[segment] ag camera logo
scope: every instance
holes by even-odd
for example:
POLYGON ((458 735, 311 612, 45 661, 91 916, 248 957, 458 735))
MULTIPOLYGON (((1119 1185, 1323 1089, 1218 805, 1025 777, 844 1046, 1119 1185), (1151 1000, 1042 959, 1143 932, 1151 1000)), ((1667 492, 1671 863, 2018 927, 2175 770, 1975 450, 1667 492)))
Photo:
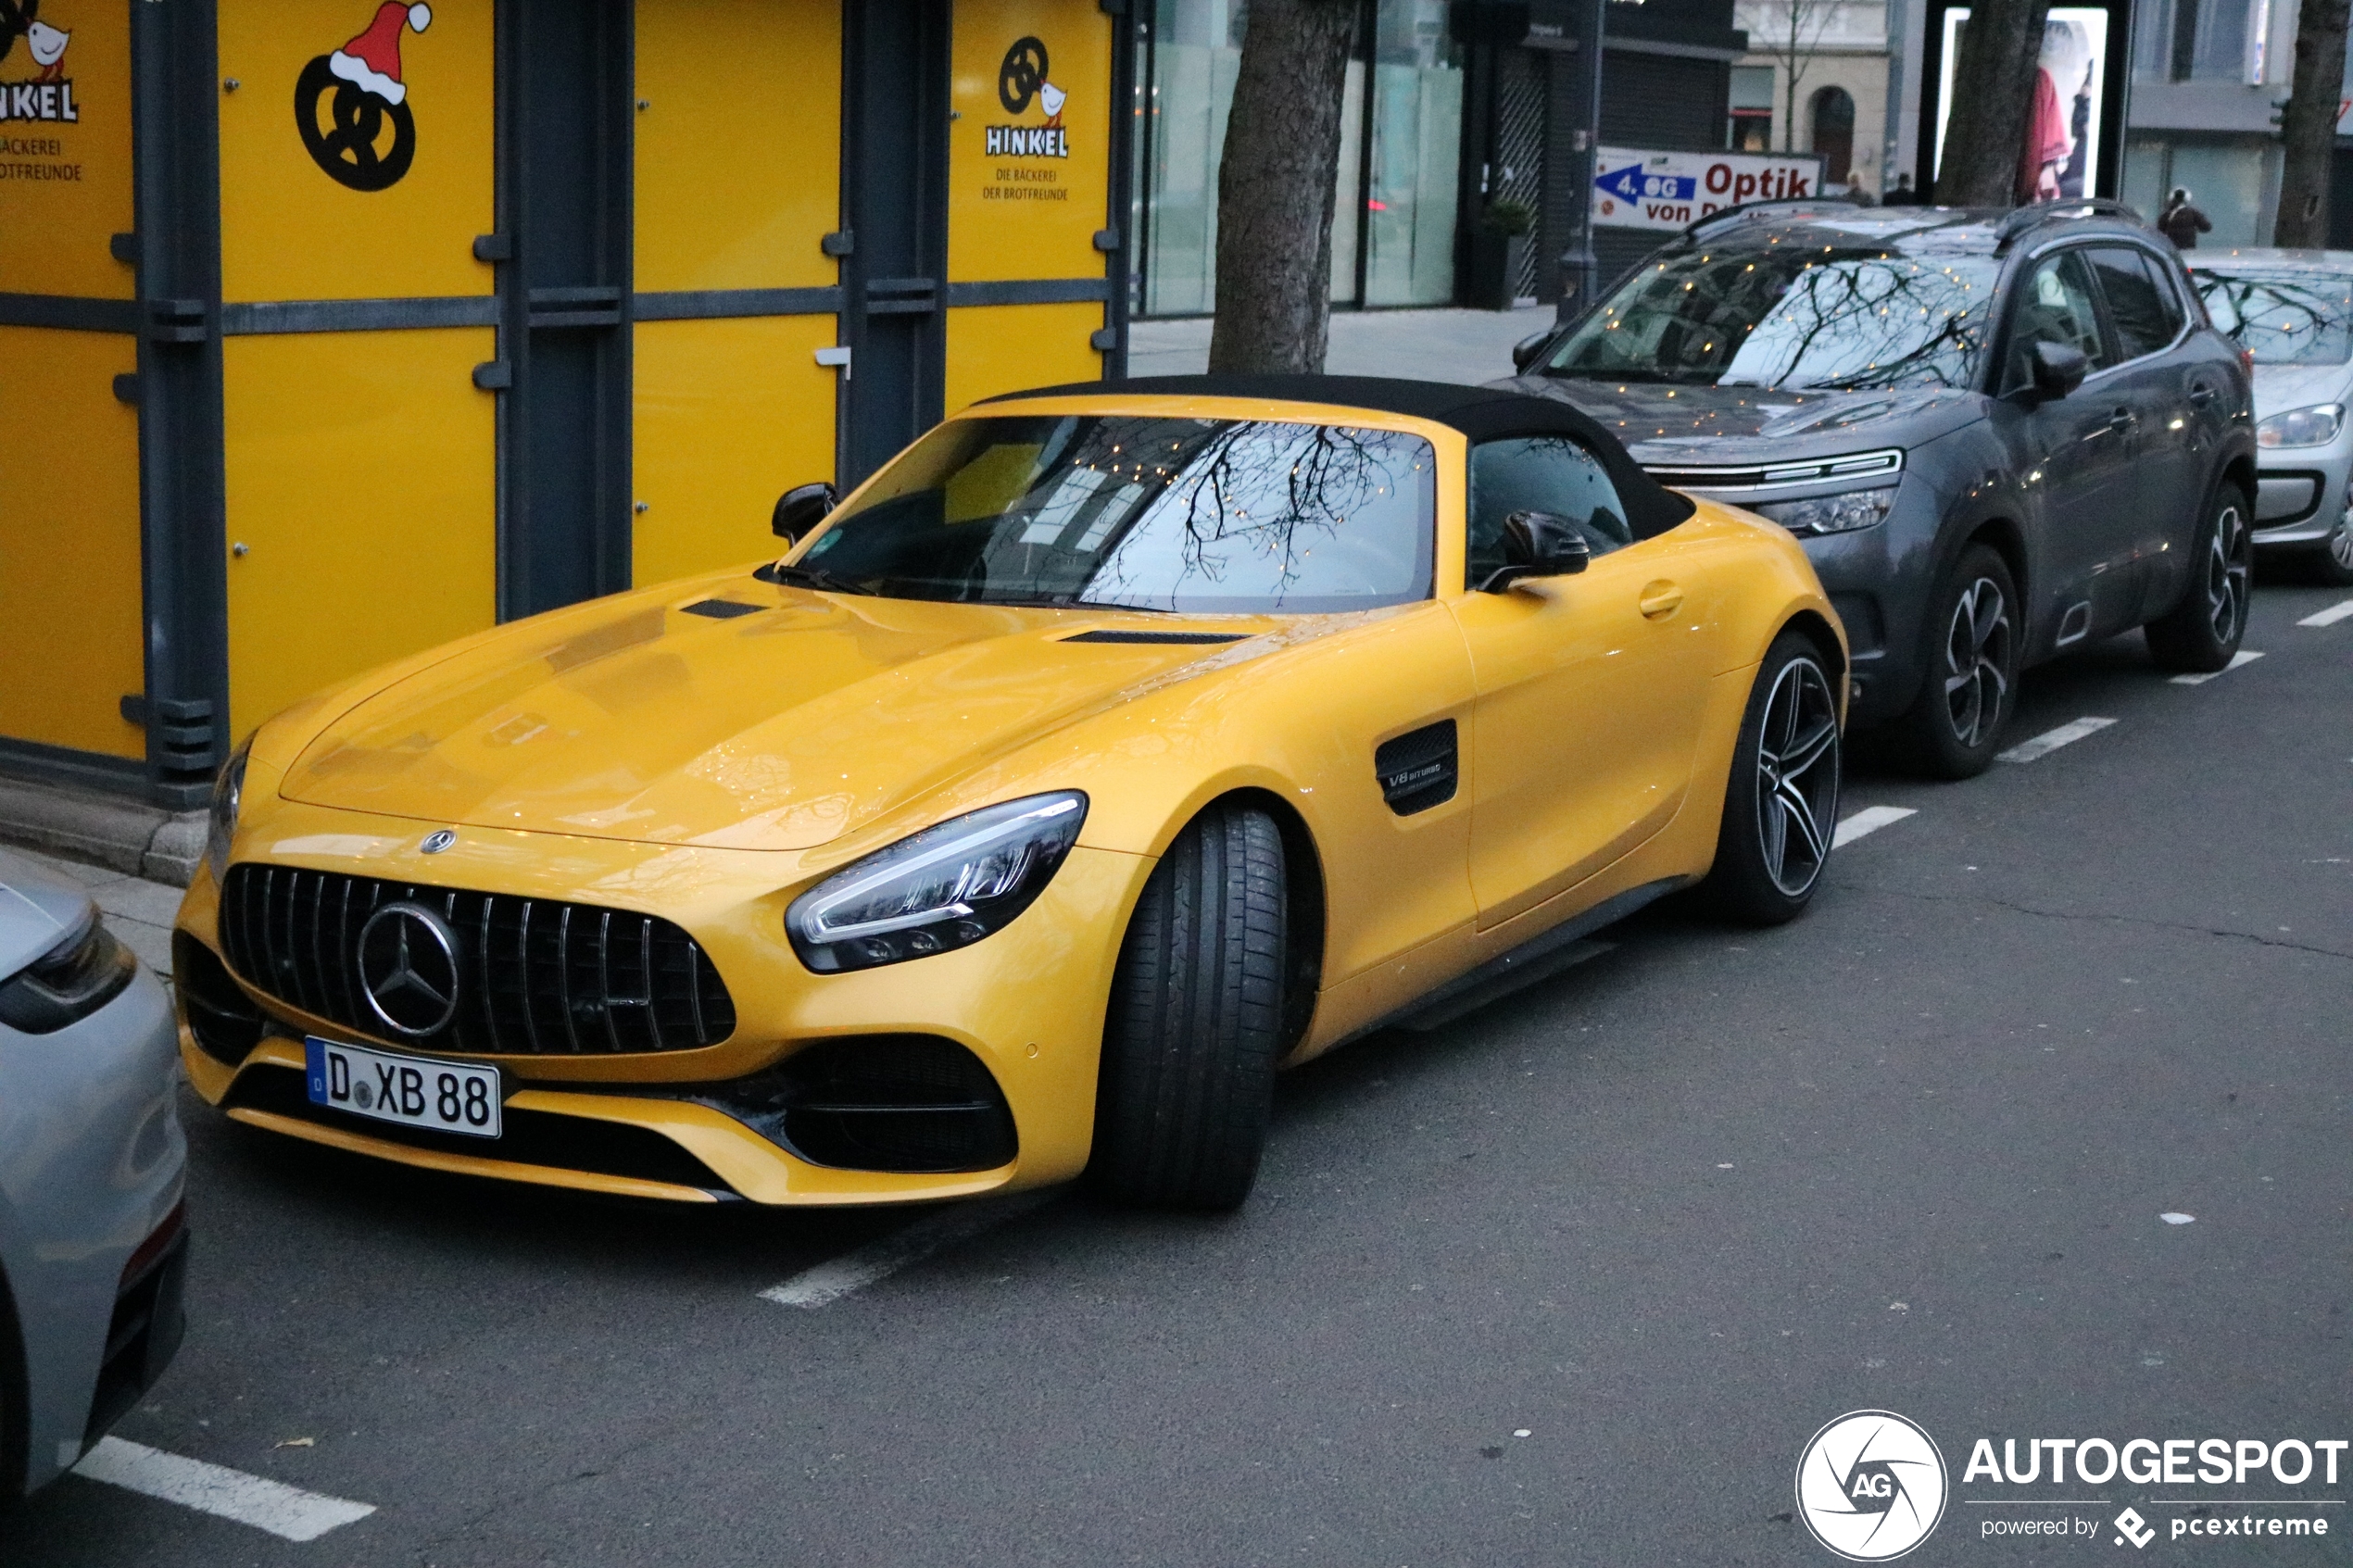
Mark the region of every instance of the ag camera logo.
POLYGON ((1839 1416, 1817 1432, 1803 1450, 1796 1474, 1797 1512, 1818 1541, 1835 1555, 1851 1562, 1878 1562, 1900 1558, 1929 1537, 1941 1519, 1948 1498, 1947 1472, 1939 1449, 1926 1432, 1909 1420, 1888 1411, 1864 1410, 1839 1416))

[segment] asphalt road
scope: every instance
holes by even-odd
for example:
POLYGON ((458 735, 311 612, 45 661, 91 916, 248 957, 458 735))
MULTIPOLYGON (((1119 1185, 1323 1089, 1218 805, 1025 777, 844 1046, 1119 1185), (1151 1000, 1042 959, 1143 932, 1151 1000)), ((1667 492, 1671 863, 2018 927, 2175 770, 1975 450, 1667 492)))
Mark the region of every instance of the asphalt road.
POLYGON ((9 1564, 1722 1564, 1833 1562, 1790 1515, 1799 1451, 1825 1421, 1863 1406, 1900 1411, 1938 1439, 1954 1500, 1914 1563, 2042 1562, 2118 1553, 2106 1521, 2129 1503, 2161 1531, 2145 1556, 2227 1562, 2345 1562, 2353 1508, 2328 1507, 2329 1539, 2172 1540, 2189 1502, 2353 1497, 2353 1462, 2335 1486, 1993 1486, 1960 1474, 1976 1437, 2347 1438, 2353 1206, 2353 623, 2294 625, 2343 594, 2267 585, 2246 646, 2265 656, 2198 686, 2165 681, 2128 638, 2030 676, 2018 738, 2092 716, 2116 722, 2044 757, 1955 787, 1858 771, 1844 804, 1916 811, 1843 849, 1809 917, 1773 933, 1730 931, 1662 909, 1606 934, 1615 948, 1428 1035, 1378 1035, 1285 1078, 1259 1192, 1229 1220, 1144 1218, 1060 1195, 817 1308, 779 1304, 758 1292, 902 1233, 914 1216, 674 1211, 409 1173, 244 1133, 190 1104, 195 1234, 191 1334, 175 1367, 120 1436, 377 1509, 307 1544, 74 1476, 0 1526, 9 1564), (2053 1514, 1990 1498, 2086 1500, 2097 1538, 1986 1538, 1987 1520, 2053 1514))

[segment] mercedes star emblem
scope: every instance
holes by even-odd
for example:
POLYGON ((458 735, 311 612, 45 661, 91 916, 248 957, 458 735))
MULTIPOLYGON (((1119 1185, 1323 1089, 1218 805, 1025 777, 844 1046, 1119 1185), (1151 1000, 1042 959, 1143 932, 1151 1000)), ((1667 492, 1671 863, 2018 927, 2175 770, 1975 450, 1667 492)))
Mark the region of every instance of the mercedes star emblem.
POLYGON ((457 835, 453 829, 440 829, 430 834, 419 844, 420 852, 429 855, 438 854, 451 847, 457 841, 457 835))
POLYGON ((371 1011, 393 1030, 414 1038, 432 1035, 448 1024, 457 1011, 459 977, 456 939, 439 914, 415 902, 398 901, 376 909, 360 929, 356 957, 360 982, 371 1011))

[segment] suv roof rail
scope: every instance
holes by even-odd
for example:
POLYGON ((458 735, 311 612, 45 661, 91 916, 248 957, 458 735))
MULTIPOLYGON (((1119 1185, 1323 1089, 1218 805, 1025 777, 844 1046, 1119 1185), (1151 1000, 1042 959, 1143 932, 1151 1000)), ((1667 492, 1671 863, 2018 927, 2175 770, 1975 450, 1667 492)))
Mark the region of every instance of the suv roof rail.
POLYGON ((2001 220, 1996 229, 1996 243, 2004 245, 2024 232, 2046 221, 2071 217, 2108 217, 2122 219, 2139 227, 2147 227, 2147 221, 2137 209, 2119 200, 2096 197, 2041 201, 2016 208, 2001 220))
POLYGON ((1730 207, 1693 221, 1681 231, 1682 237, 1692 237, 1712 227, 1730 221, 1742 220, 1764 209, 1778 208, 1837 208, 1849 211, 1859 210, 1859 205, 1844 197, 1807 196, 1760 199, 1730 207))

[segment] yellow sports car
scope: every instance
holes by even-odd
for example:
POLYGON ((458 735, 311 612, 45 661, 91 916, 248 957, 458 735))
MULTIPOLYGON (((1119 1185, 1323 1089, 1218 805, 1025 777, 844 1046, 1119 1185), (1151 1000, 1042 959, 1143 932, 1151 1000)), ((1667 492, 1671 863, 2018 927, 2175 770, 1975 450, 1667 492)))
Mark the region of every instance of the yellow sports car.
POLYGON ((943 1198, 1092 1177, 1128 1202, 1220 1209, 1246 1197, 1265 1142, 1272 1073, 1382 1024, 1447 1007, 1664 893, 1692 884, 1735 918, 1773 922, 1800 913, 1822 875, 1838 795, 1846 657, 1842 632, 1800 548, 1777 526, 1658 488, 1593 422, 1561 403, 1495 391, 1373 379, 1194 377, 1063 387, 983 403, 940 424, 846 498, 806 485, 777 506, 791 549, 775 563, 635 591, 496 629, 318 695, 264 724, 221 774, 208 853, 174 936, 185 1066, 197 1091, 244 1123, 410 1165, 669 1199, 839 1205, 943 1198))

